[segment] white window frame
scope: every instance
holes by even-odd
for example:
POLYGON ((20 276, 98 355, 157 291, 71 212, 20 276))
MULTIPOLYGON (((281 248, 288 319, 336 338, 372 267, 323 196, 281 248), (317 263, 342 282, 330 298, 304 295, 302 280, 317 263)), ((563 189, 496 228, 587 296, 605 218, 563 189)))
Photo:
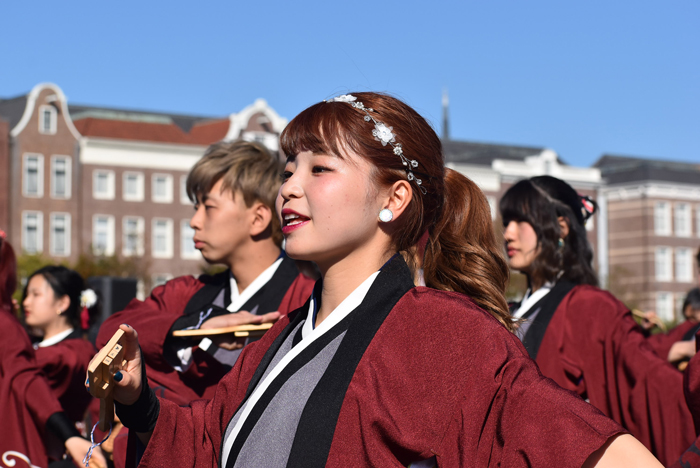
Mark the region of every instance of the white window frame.
POLYGON ((693 251, 691 248, 683 247, 676 248, 674 253, 675 267, 675 278, 677 282, 689 283, 693 283, 693 265, 694 261, 693 256, 693 251))
POLYGON ((143 256, 145 251, 144 247, 145 241, 145 222, 143 217, 137 216, 124 216, 122 220, 122 253, 125 257, 134 256, 143 256), (134 252, 128 248, 127 236, 129 232, 127 229, 127 223, 134 220, 136 221, 136 233, 138 237, 136 249, 134 252))
POLYGON ((194 230, 190 226, 190 219, 182 219, 180 223, 180 255, 182 259, 195 260, 200 260, 203 258, 200 251, 194 248, 193 235, 185 235, 188 234, 193 234, 194 230), (189 248, 190 244, 192 248, 189 248))
POLYGON ((113 170, 101 169, 93 169, 92 186, 93 199, 104 200, 114 200, 115 196, 115 174, 113 170), (100 174, 107 174, 107 189, 105 193, 100 193, 97 189, 98 187, 97 180, 100 174))
POLYGON ((37 254, 43 252, 43 212, 37 211, 22 211, 22 250, 29 254, 37 254), (28 225, 27 218, 32 215, 36 215, 36 249, 33 251, 27 249, 28 237, 27 229, 28 225))
POLYGON ((145 200, 145 196, 145 178, 143 172, 129 171, 124 171, 122 179, 122 196, 124 201, 140 202, 145 200), (127 191, 127 180, 131 176, 136 176, 136 194, 129 194, 127 191))
POLYGON ((50 182, 51 186, 51 197, 55 199, 70 199, 72 195, 72 159, 70 156, 62 155, 51 155, 51 178, 50 182), (63 161, 65 165, 65 193, 62 195, 56 193, 56 165, 59 160, 63 161))
POLYGON ((672 230, 671 203, 664 201, 654 203, 654 233, 658 236, 671 236, 672 230))
POLYGON ((187 193, 186 186, 187 179, 188 175, 183 175, 181 176, 180 177, 180 202, 184 205, 192 205, 193 203, 190 199, 187 193))
POLYGON ((173 258, 173 220, 169 218, 153 218, 151 229, 152 233, 151 238, 151 254, 153 258, 173 258), (155 238, 160 234, 158 226, 159 222, 166 222, 165 241, 165 247, 164 251, 157 251, 156 248, 157 243, 155 238))
POLYGON ((114 255, 115 249, 115 227, 114 216, 105 214, 94 214, 92 220, 92 248, 95 255, 99 255, 110 256, 114 255), (98 218, 106 218, 107 220, 106 245, 104 250, 99 250, 97 247, 97 237, 98 233, 96 227, 98 218))
POLYGON ((71 253, 71 214, 62 212, 50 213, 50 224, 49 249, 50 255, 58 257, 68 257, 71 253), (55 236, 56 220, 59 217, 64 217, 64 251, 60 253, 57 249, 57 245, 55 236))
POLYGON ((57 130, 57 111, 55 107, 50 105, 41 105, 39 108, 39 112, 38 125, 39 133, 47 135, 51 135, 56 134, 57 130), (48 130, 44 125, 44 115, 47 110, 50 114, 50 123, 48 130))
POLYGON ((677 203, 674 207, 674 231, 676 236, 681 237, 690 237, 692 234, 692 211, 690 203, 677 203))
POLYGON ((25 153, 22 158, 23 162, 22 173, 22 192, 24 197, 31 198, 42 198, 44 194, 44 157, 42 154, 34 153, 25 153), (36 158, 37 162, 37 193, 28 193, 28 181, 29 177, 28 162, 29 158, 36 158))
POLYGON ((672 321, 675 315, 674 310, 674 297, 672 292, 662 291, 656 292, 656 298, 655 303, 656 309, 655 311, 661 320, 666 321, 672 321))
POLYGON ((152 201, 156 203, 173 203, 173 177, 171 174, 161 173, 152 173, 151 186, 152 184, 151 191, 152 201), (165 179, 165 194, 161 196, 156 193, 156 180, 161 177, 165 179))
POLYGON ((672 262, 673 256, 673 248, 666 246, 657 246, 655 249, 654 261, 655 271, 655 280, 659 282, 668 282, 673 281, 673 266, 672 262))

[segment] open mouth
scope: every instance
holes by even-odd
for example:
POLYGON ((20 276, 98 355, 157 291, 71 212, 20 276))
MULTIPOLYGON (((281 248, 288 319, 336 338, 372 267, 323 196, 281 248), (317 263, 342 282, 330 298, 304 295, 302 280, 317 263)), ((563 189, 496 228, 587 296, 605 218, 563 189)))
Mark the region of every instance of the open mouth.
POLYGON ((284 226, 293 226, 301 224, 304 222, 309 220, 309 218, 300 215, 296 213, 286 213, 283 218, 283 222, 284 226))

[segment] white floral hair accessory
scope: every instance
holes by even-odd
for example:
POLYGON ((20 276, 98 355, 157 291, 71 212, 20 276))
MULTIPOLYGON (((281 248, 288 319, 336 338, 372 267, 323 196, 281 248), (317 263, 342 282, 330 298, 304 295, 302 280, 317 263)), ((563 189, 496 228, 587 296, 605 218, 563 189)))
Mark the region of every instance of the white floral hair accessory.
POLYGON ((86 308, 90 308, 96 304, 97 300, 97 296, 95 292, 91 289, 86 289, 81 292, 80 299, 80 306, 86 308))
POLYGON ((393 127, 388 126, 382 122, 375 119, 371 114, 375 112, 373 108, 365 107, 361 101, 357 101, 357 97, 349 94, 346 94, 330 99, 324 102, 342 102, 347 103, 365 113, 364 120, 374 123, 375 128, 371 131, 376 141, 380 141, 384 147, 388 144, 392 146, 394 154, 400 157, 409 181, 415 181, 421 193, 426 194, 426 190, 422 185, 422 180, 414 176, 413 170, 419 166, 417 160, 410 160, 403 154, 403 150, 401 144, 396 142, 396 136, 393 132, 393 127))

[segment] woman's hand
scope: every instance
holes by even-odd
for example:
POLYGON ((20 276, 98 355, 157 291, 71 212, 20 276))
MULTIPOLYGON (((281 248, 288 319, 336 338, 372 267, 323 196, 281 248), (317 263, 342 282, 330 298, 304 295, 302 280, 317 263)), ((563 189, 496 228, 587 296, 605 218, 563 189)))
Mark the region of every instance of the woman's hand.
POLYGON ((124 405, 131 405, 137 401, 141 392, 141 361, 142 357, 138 341, 138 334, 130 325, 122 324, 119 328, 124 331, 124 335, 121 340, 120 343, 124 349, 124 359, 126 362, 123 368, 114 374, 114 389, 113 396, 115 400, 124 405))
POLYGON ((696 343, 691 340, 689 341, 679 341, 673 344, 670 350, 667 358, 669 362, 674 363, 683 360, 687 358, 691 358, 695 355, 696 351, 696 343))
MULTIPOLYGON (((83 461, 92 444, 87 440, 81 437, 76 436, 66 440, 65 445, 66 450, 77 466, 84 466, 83 461)), ((103 453, 98 446, 93 449, 89 463, 90 468, 107 468, 107 463, 103 453)))
MULTIPOLYGON (((212 318, 204 322, 200 328, 205 329, 224 328, 245 325, 256 325, 264 323, 275 323, 282 315, 278 312, 272 312, 261 315, 255 315, 245 311, 223 315, 212 318)), ((212 337, 210 338, 215 345, 228 350, 233 350, 242 348, 245 344, 246 338, 236 338, 232 333, 212 337)))

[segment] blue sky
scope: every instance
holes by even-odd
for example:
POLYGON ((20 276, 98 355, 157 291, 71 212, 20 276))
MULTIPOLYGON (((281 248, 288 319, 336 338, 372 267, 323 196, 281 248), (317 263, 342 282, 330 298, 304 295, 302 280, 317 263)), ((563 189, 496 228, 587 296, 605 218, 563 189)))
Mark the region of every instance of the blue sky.
POLYGON ((642 0, 569 2, 565 1, 396 1, 196 2, 127 0, 120 2, 84 2, 13 1, 0 3, 0 97, 10 97, 28 92, 36 83, 48 81, 58 84, 73 103, 217 116, 237 112, 260 96, 287 119, 321 99, 354 90, 387 91, 404 99, 441 129, 441 90, 449 89, 451 134, 454 139, 550 147, 571 165, 590 165, 603 153, 654 157, 700 163, 700 2, 689 0, 663 2, 642 0))

